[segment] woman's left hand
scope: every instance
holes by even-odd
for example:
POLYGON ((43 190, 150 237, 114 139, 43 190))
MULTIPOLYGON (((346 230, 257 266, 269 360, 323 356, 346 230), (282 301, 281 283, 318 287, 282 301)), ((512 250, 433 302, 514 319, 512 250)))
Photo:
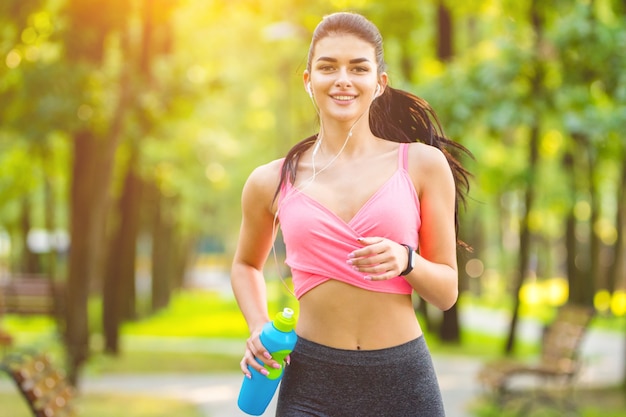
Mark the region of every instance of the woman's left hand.
POLYGON ((408 252, 405 246, 391 240, 380 237, 366 237, 357 239, 364 247, 356 250, 348 254, 347 262, 357 271, 364 274, 363 278, 367 280, 378 281, 387 280, 399 276, 402 271, 404 271, 408 262, 408 252))

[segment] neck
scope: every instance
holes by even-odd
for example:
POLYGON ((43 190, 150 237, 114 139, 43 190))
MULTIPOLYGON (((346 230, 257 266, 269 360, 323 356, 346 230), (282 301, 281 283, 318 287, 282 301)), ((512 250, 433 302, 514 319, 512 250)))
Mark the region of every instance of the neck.
POLYGON ((323 142, 320 147, 332 151, 340 148, 353 147, 365 138, 373 136, 369 124, 367 114, 364 114, 355 120, 347 122, 334 120, 326 121, 322 121, 320 128, 320 136, 323 142))

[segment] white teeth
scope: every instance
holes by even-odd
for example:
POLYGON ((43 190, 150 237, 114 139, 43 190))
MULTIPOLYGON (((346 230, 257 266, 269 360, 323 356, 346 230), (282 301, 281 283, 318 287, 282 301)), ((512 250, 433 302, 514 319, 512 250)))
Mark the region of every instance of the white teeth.
POLYGON ((333 96, 334 99, 342 101, 347 101, 351 100, 355 98, 354 96, 333 96))

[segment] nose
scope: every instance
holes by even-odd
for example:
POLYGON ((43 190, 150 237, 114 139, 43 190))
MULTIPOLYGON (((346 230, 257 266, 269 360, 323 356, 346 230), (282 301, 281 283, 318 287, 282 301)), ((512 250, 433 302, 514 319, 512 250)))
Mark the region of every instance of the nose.
POLYGON ((338 88, 348 88, 352 85, 349 72, 347 68, 345 67, 341 67, 337 73, 337 78, 335 82, 335 86, 338 88))

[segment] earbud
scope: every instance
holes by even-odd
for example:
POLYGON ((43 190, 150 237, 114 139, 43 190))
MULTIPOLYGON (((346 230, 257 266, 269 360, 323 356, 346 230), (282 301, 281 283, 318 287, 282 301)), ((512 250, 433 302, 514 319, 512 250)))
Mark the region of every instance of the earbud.
POLYGON ((376 91, 374 96, 375 98, 378 97, 381 90, 381 88, 380 84, 377 84, 377 86, 376 91))
POLYGON ((309 82, 308 81, 306 89, 308 93, 311 98, 313 97, 313 95, 311 87, 311 83, 309 82))

